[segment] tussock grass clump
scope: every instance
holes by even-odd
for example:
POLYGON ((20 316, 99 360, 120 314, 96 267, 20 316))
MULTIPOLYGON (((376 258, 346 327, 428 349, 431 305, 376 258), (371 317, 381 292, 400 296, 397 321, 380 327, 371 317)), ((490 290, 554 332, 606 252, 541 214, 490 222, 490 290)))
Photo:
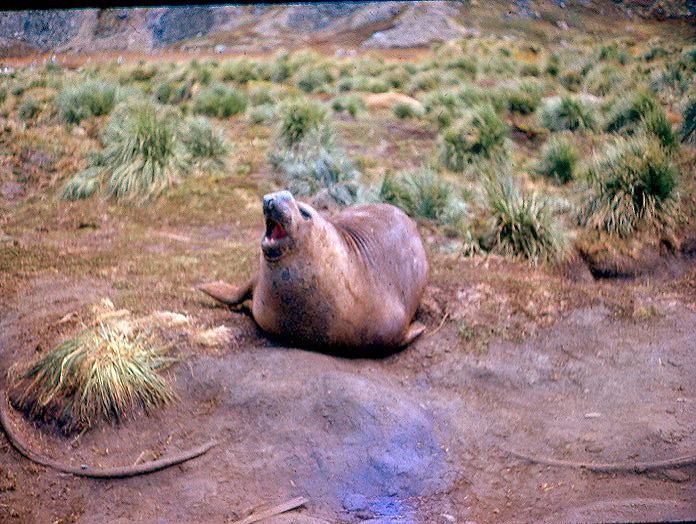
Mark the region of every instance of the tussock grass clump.
POLYGON ((506 101, 506 104, 509 111, 521 114, 529 114, 535 111, 541 102, 542 96, 541 90, 538 85, 530 82, 521 82, 516 85, 503 89, 502 95, 506 101))
POLYGON ((669 56, 669 51, 665 48, 659 45, 654 45, 640 56, 640 59, 649 62, 654 60, 658 58, 663 58, 669 56))
POLYGON ((696 135, 696 95, 687 100, 683 114, 683 121, 679 133, 682 141, 693 140, 696 135))
POLYGON ((190 99, 192 95, 193 81, 189 80, 184 82, 176 82, 172 81, 168 82, 163 82, 157 85, 154 90, 154 96, 157 101, 162 104, 179 104, 190 99))
POLYGON ((41 105, 35 97, 29 94, 23 97, 22 101, 18 107, 17 112, 17 116, 22 120, 31 120, 35 118, 41 110, 41 105))
POLYGON ((608 95, 627 82, 627 77, 624 72, 613 65, 603 65, 599 68, 595 69, 588 74, 585 81, 585 86, 588 92, 597 96, 604 96, 608 95))
POLYGON ((192 117, 185 120, 181 139, 186 149, 189 159, 204 168, 212 167, 220 169, 225 167, 225 157, 229 152, 229 147, 222 131, 212 124, 210 121, 203 117, 192 117))
POLYGON ((421 118, 423 115, 423 110, 412 104, 403 102, 395 102, 391 108, 397 118, 403 119, 412 118, 421 118))
POLYGON ((328 112, 324 105, 306 98, 298 98, 285 103, 280 106, 278 112, 278 128, 276 133, 276 137, 283 147, 291 148, 296 147, 309 132, 319 128, 326 123, 328 116, 328 112))
POLYGON ((544 69, 544 73, 553 77, 557 76, 560 70, 560 58, 558 54, 552 53, 547 59, 544 69))
POLYGON ((292 74, 292 68, 289 62, 289 54, 286 50, 281 50, 276 52, 269 67, 268 78, 271 82, 281 83, 287 80, 292 74))
POLYGON ((269 161, 273 167, 282 173, 284 186, 298 196, 313 196, 317 205, 327 205, 331 203, 343 207, 356 203, 361 189, 360 174, 343 149, 337 145, 330 129, 325 125, 320 128, 310 129, 294 147, 278 152, 269 152, 269 161))
POLYGON ((231 81, 240 84, 245 84, 251 81, 258 80, 260 77, 260 73, 255 63, 253 63, 246 59, 242 59, 238 60, 233 60, 225 62, 220 66, 220 79, 224 81, 231 81))
POLYGON ((321 148, 315 152, 309 152, 299 155, 291 162, 283 167, 285 185, 290 191, 299 196, 315 196, 315 201, 321 201, 327 199, 341 207, 352 205, 357 201, 359 189, 359 172, 341 149, 335 148, 327 149, 321 148))
POLYGON ((490 230, 483 242, 485 248, 491 252, 513 257, 520 257, 528 260, 535 266, 540 263, 558 261, 566 251, 566 241, 560 231, 555 227, 550 207, 546 202, 535 195, 524 194, 509 176, 492 176, 484 183, 487 199, 487 211, 490 217, 490 230))
POLYGON ((411 80, 406 86, 404 92, 413 97, 417 92, 431 91, 435 89, 440 85, 441 75, 440 71, 421 71, 412 76, 411 80))
POLYGON ((478 69, 478 65, 475 58, 467 56, 457 56, 449 60, 445 61, 443 65, 446 70, 453 70, 464 73, 473 80, 475 79, 478 69))
POLYGON ((519 75, 523 77, 525 76, 536 77, 540 76, 540 71, 538 66, 534 63, 525 63, 521 65, 519 71, 519 75))
POLYGON ((659 104, 653 95, 646 91, 640 91, 635 93, 627 99, 619 102, 616 109, 607 120, 605 126, 605 130, 610 133, 624 131, 631 133, 635 131, 635 128, 647 114, 658 109, 659 104))
POLYGON ((444 166, 454 171, 463 171, 466 166, 478 158, 490 159, 504 152, 505 139, 507 135, 507 128, 505 124, 490 104, 483 104, 466 112, 461 119, 441 132, 439 148, 440 159, 444 166))
POLYGON ((249 104, 253 106, 276 103, 278 95, 278 90, 273 88, 267 84, 260 84, 258 85, 254 85, 249 88, 247 93, 249 104))
POLYGON ((641 124, 646 133, 650 134, 656 137, 662 146, 668 150, 673 149, 677 147, 677 140, 673 131, 672 126, 667 119, 665 111, 659 107, 642 116, 641 120, 641 124))
POLYGON ((92 428, 100 421, 122 420, 131 417, 140 409, 147 411, 166 405, 177 398, 167 382, 156 372, 174 362, 164 348, 151 346, 145 333, 134 336, 127 336, 105 323, 100 324, 57 346, 23 372, 18 374, 11 389, 11 398, 17 408, 38 419, 55 421, 66 433, 92 428))
POLYGON ((560 78, 560 82, 563 87, 569 91, 575 92, 579 91, 582 85, 584 80, 584 76, 581 71, 568 71, 562 74, 560 78))
POLYGON ((676 172, 667 154, 656 139, 649 137, 639 137, 626 140, 621 138, 604 153, 590 168, 587 175, 591 189, 584 203, 578 213, 578 223, 589 229, 601 230, 624 237, 631 236, 640 225, 651 226, 658 226, 669 224, 675 202, 676 172))
POLYGON ((564 184, 572 180, 574 176, 574 169, 578 159, 578 155, 571 141, 566 137, 553 137, 543 147, 541 153, 541 158, 536 168, 536 172, 548 178, 554 179, 559 184, 564 184))
POLYGON ((118 100, 118 85, 107 81, 92 80, 79 85, 61 90, 55 98, 55 105, 59 115, 64 122, 78 124, 84 119, 94 116, 106 115, 114 108, 118 100))
POLYGON ((178 121, 180 116, 177 112, 153 105, 148 102, 136 102, 119 106, 112 113, 101 136, 101 141, 104 148, 103 152, 93 154, 87 169, 79 173, 69 181, 63 189, 63 197, 68 199, 88 198, 100 185, 104 185, 108 196, 114 199, 139 197, 146 198, 158 194, 176 181, 187 172, 187 167, 183 160, 184 149, 178 135, 178 121))
POLYGON ((364 99, 358 95, 343 95, 335 97, 331 100, 331 106, 334 111, 341 112, 346 111, 354 118, 362 111, 365 109, 364 99))
POLYGON ((130 73, 130 77, 133 81, 142 82, 147 81, 151 79, 156 75, 158 71, 157 67, 153 64, 146 65, 144 64, 138 64, 130 73))
POLYGON ((584 129, 594 129, 597 124, 596 110, 593 103, 581 96, 576 96, 564 95, 564 96, 548 98, 541 110, 540 117, 540 124, 552 131, 568 130, 572 131, 584 129))
POLYGON ((242 92, 233 87, 220 84, 216 84, 207 88, 201 89, 192 99, 193 112, 219 118, 226 118, 244 111, 246 108, 246 98, 242 92))
POLYGON ((249 123, 253 125, 272 122, 276 116, 277 108, 275 104, 268 104, 264 104, 247 107, 246 118, 249 123))
POLYGON ((379 200, 397 206, 410 216, 417 220, 426 220, 437 224, 457 227, 465 217, 467 211, 464 202, 457 197, 455 187, 437 171, 426 167, 422 167, 416 171, 395 176, 390 174, 385 175, 379 189, 379 200))
POLYGON ((300 70, 296 75, 296 79, 295 86, 307 93, 324 93, 328 92, 330 85, 334 79, 333 75, 327 67, 317 67, 313 65, 307 65, 300 70))

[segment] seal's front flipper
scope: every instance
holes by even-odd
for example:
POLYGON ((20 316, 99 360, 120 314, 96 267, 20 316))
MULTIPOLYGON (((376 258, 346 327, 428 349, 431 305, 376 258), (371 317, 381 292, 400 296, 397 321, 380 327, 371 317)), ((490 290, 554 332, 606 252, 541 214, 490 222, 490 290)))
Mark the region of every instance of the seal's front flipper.
POLYGON ((253 289, 257 278, 253 277, 245 286, 239 287, 234 287, 222 281, 210 282, 201 285, 197 288, 210 296, 223 303, 231 306, 238 305, 248 299, 252 298, 253 289))
POLYGON ((426 326, 419 322, 413 322, 409 327, 403 339, 400 344, 400 346, 405 346, 409 344, 424 332, 426 328, 426 326))

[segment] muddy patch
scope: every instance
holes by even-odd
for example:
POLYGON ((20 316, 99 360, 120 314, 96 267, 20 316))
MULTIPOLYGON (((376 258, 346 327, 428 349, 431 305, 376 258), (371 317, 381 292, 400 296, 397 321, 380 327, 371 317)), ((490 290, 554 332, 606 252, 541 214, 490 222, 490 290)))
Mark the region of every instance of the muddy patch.
POLYGON ((191 380, 183 380, 191 397, 204 404, 213 402, 218 406, 210 421, 212 425, 230 434, 234 443, 229 467, 245 471, 273 491, 284 485, 291 491, 311 495, 315 507, 361 518, 402 515, 409 511, 409 499, 445 489, 447 485, 443 452, 440 447, 432 416, 411 396, 382 377, 358 374, 350 370, 356 364, 305 351, 270 348, 256 352, 229 355, 222 359, 202 358, 191 364, 191 380))

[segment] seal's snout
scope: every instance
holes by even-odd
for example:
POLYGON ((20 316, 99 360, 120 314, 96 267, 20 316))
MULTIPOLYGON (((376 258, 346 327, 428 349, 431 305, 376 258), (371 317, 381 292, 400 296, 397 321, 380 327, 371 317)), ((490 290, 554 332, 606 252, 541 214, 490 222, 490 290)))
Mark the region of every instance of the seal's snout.
POLYGON ((265 216, 266 226, 266 232, 262 242, 262 249, 267 259, 278 259, 289 246, 287 245, 290 239, 286 230, 290 222, 290 206, 294 199, 290 192, 285 190, 265 195, 263 199, 263 211, 265 216))
POLYGON ((268 194, 263 197, 263 206, 264 214, 267 215, 280 211, 285 207, 285 205, 293 200, 292 194, 286 190, 268 194))

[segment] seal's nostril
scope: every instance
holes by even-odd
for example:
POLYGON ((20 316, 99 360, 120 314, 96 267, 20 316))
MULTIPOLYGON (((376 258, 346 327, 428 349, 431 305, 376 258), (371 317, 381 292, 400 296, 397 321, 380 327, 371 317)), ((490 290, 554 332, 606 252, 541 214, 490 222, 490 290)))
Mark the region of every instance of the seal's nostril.
POLYGON ((272 210, 275 206, 274 205, 274 200, 272 195, 268 195, 263 197, 263 209, 267 211, 268 211, 272 210))

